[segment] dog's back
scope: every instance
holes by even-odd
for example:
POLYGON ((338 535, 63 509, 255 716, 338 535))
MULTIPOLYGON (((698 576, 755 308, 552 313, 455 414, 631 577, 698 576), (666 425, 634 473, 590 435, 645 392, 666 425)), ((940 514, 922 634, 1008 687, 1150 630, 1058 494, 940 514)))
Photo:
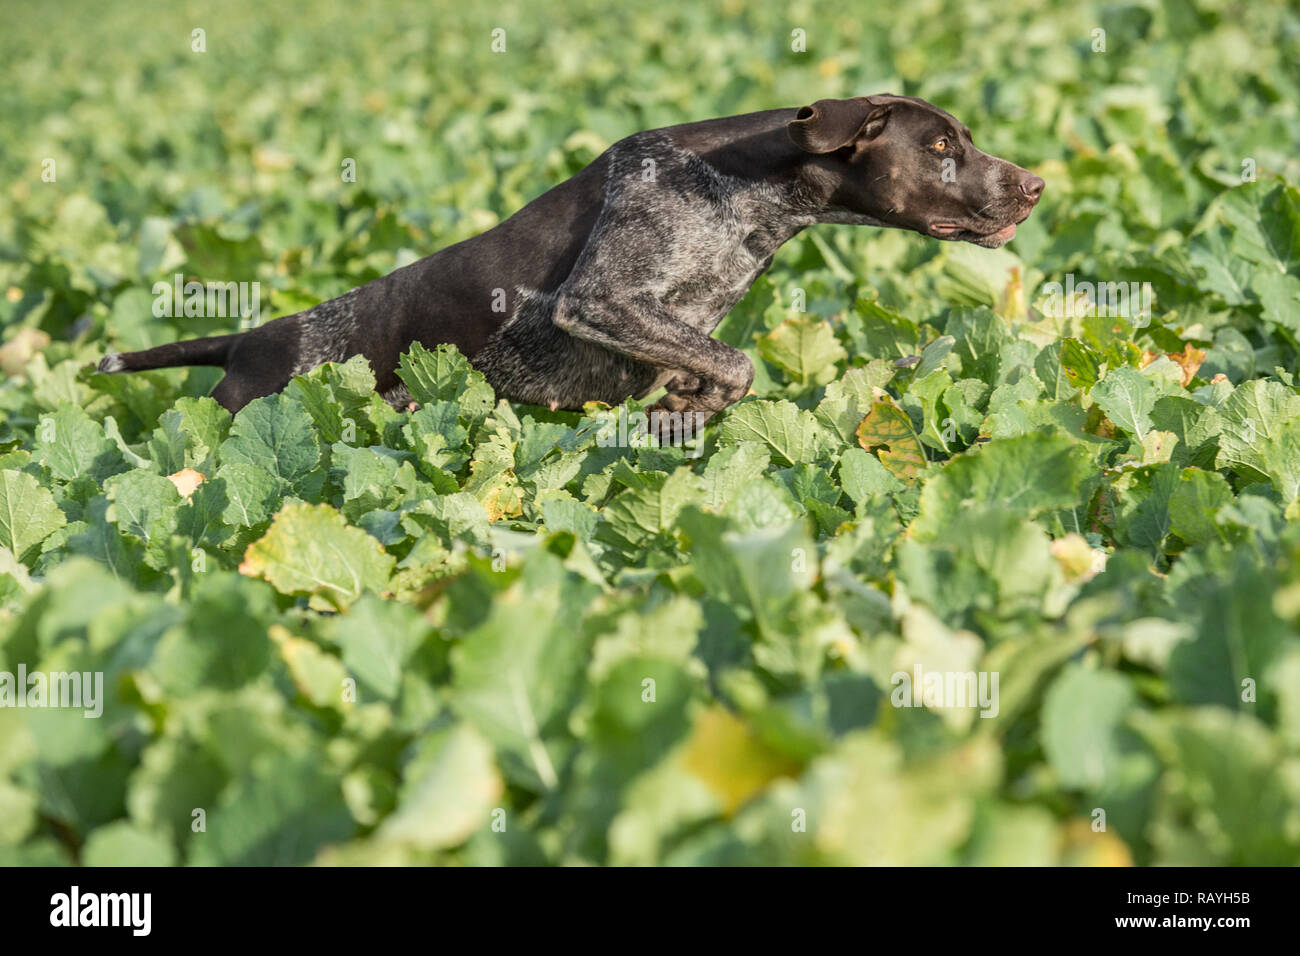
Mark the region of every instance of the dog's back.
POLYGON ((606 158, 602 155, 574 176, 552 188, 491 230, 446 248, 327 302, 245 332, 173 343, 138 352, 107 355, 98 365, 101 372, 122 372, 194 365, 222 366, 228 372, 212 395, 232 412, 255 399, 281 390, 292 378, 328 361, 342 361, 356 354, 365 355, 375 372, 377 390, 396 405, 402 403, 404 390, 396 374, 400 355, 417 341, 429 348, 450 342, 471 359, 482 350, 496 331, 514 314, 525 296, 551 293, 564 281, 583 247, 600 211, 606 158))

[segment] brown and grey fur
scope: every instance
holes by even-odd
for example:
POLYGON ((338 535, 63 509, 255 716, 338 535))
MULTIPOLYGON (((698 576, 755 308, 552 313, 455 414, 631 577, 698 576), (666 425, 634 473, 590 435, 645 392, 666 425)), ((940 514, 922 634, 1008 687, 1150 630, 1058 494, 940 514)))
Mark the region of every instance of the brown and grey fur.
POLYGON ((114 372, 192 364, 220 365, 227 373, 212 394, 232 412, 322 363, 364 354, 375 371, 379 393, 398 408, 410 400, 396 373, 399 357, 416 340, 429 348, 452 342, 483 373, 501 398, 572 410, 593 399, 612 404, 667 388, 659 408, 708 417, 743 397, 752 382, 753 367, 745 355, 710 335, 790 237, 817 223, 844 223, 912 229, 936 237, 1000 246, 1031 211, 1042 189, 1042 179, 974 148, 968 130, 947 113, 918 99, 880 96, 821 101, 798 110, 774 110, 638 133, 618 142, 582 171, 539 197, 497 227, 318 306, 241 334, 189 341, 103 359, 100 370, 114 372), (943 176, 942 159, 952 159, 956 178, 943 176))

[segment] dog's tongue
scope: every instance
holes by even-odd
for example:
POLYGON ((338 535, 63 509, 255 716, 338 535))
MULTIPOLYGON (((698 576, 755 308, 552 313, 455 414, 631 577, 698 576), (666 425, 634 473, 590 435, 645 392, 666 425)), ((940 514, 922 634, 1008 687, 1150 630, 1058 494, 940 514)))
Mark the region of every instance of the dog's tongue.
POLYGON ((1007 227, 993 234, 992 238, 1003 242, 1008 241, 1016 235, 1017 225, 1013 223, 1007 227))

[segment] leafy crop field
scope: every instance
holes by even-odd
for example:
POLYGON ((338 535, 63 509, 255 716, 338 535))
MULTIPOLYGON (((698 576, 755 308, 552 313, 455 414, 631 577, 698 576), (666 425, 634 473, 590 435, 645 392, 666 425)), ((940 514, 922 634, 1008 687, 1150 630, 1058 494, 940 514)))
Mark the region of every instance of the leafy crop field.
POLYGON ((8 864, 654 864, 1292 864, 1300 862, 1300 160, 1300 15, 1283 3, 1173 0, 1125 3, 923 0, 904 4, 511 2, 276 5, 235 0, 226 4, 5 4, 0 112, 0 862, 8 864), (414 349, 402 370, 419 410, 396 413, 374 395, 364 360, 322 368, 232 417, 206 396, 220 372, 208 368, 105 377, 93 369, 102 354, 234 329, 240 320, 209 308, 160 310, 155 285, 194 281, 257 288, 264 319, 298 311, 491 226, 637 129, 884 90, 926 97, 968 123, 978 145, 1043 175, 1045 199, 1011 244, 997 251, 872 229, 822 225, 795 238, 718 331, 756 363, 754 393, 711 423, 696 448, 651 448, 605 407, 562 413, 502 402, 457 353, 414 349), (85 675, 83 707, 62 706, 19 675, 85 675))

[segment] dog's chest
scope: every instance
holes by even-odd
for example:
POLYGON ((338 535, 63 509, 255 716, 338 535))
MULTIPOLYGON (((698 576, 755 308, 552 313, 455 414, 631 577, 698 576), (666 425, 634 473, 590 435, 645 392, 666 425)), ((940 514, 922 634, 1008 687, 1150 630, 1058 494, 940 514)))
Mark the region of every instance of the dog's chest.
POLYGON ((745 224, 742 228, 720 232, 707 236, 694 235, 682 245, 679 267, 667 275, 664 282, 654 290, 658 298, 678 320, 710 332, 744 295, 759 275, 769 267, 779 242, 774 242, 764 233, 745 224))
POLYGON ((663 214, 669 235, 658 246, 662 267, 654 269, 650 291, 678 320, 710 333, 769 266, 779 247, 799 229, 788 217, 778 217, 762 198, 741 191, 705 202, 696 197, 678 197, 663 214))

